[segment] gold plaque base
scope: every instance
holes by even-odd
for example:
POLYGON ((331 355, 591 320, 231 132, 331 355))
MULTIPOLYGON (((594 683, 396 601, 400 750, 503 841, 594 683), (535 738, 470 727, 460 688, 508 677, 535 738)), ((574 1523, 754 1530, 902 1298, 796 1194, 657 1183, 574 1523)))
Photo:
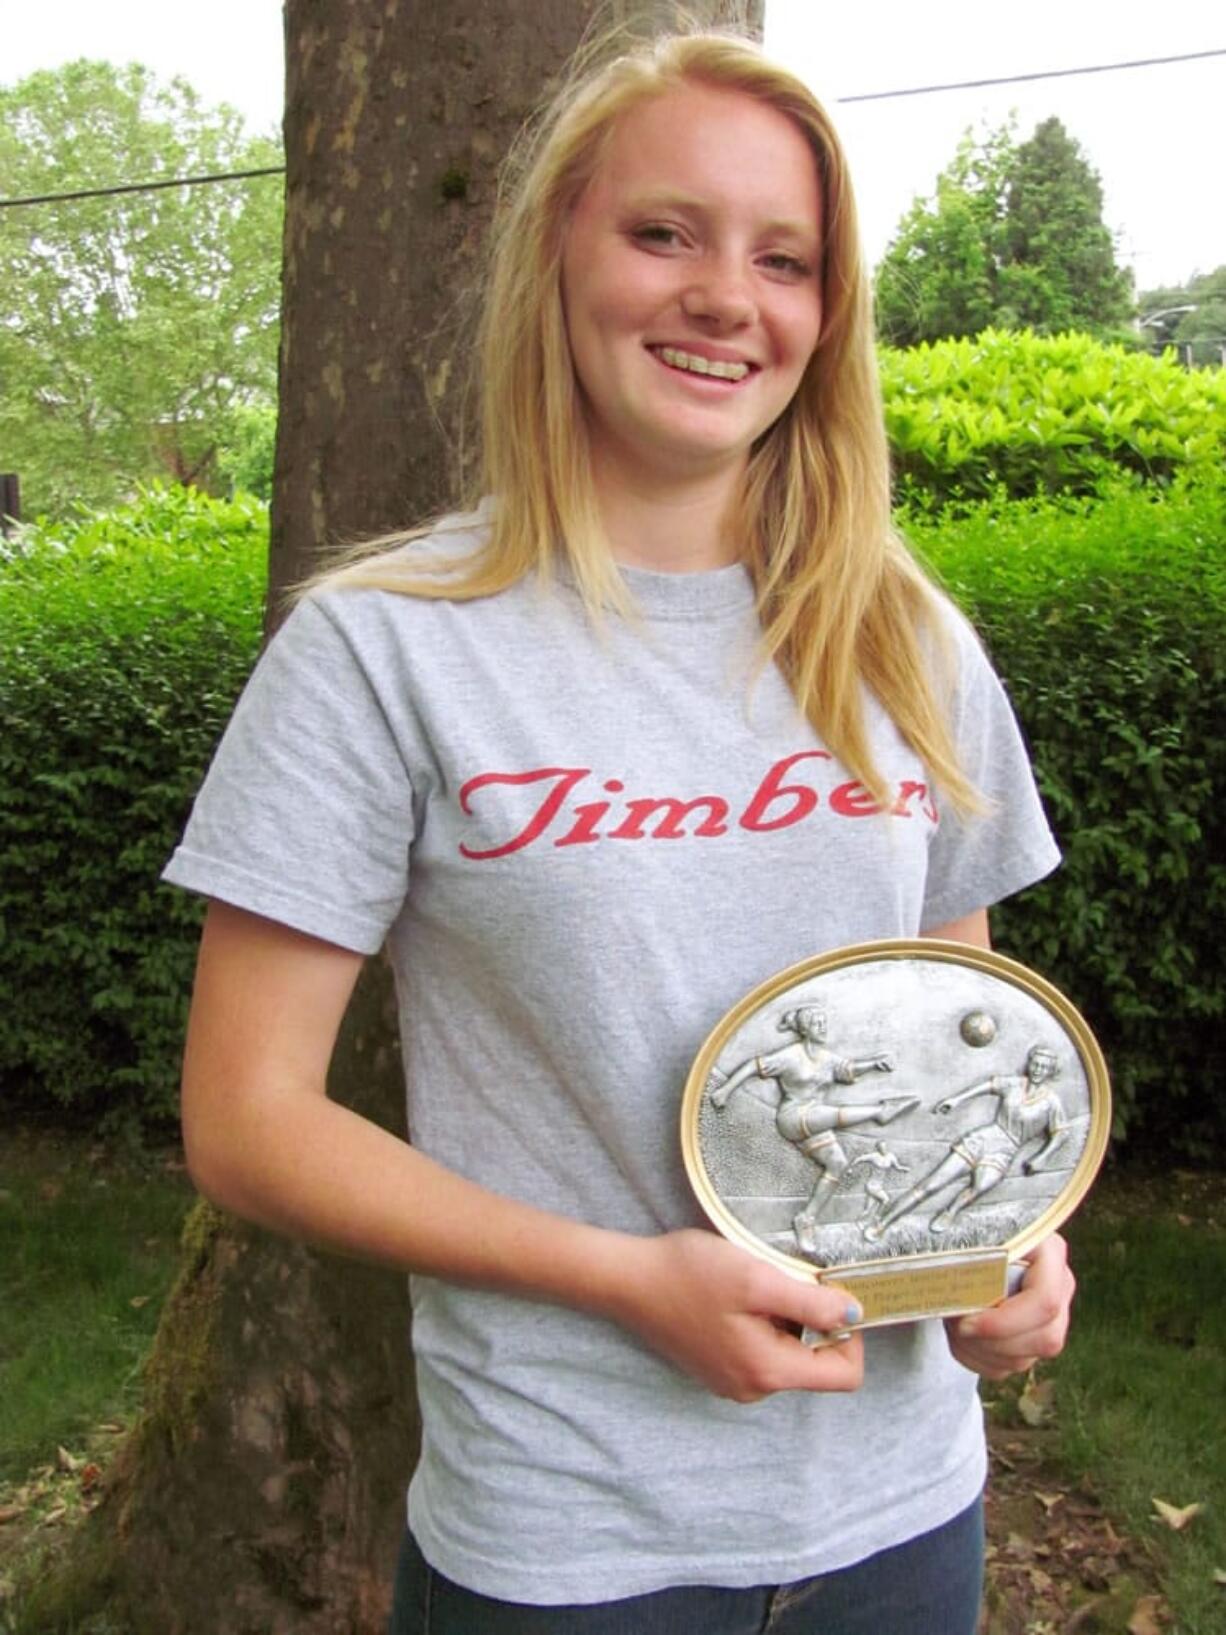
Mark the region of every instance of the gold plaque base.
POLYGON ((997 1303, 1007 1294, 1009 1258, 1004 1248, 964 1254, 909 1258, 905 1261, 864 1264, 826 1270, 818 1280, 837 1284, 854 1296, 864 1312, 863 1320, 856 1327, 933 1317, 947 1317, 971 1312, 997 1303))

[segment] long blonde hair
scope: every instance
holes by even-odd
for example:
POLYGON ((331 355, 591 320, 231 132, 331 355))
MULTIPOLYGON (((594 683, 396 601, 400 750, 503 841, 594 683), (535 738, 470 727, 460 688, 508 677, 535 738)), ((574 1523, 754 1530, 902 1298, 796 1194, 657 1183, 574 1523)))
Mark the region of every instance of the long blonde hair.
POLYGON ((598 167, 617 121, 636 105, 688 83, 741 92, 780 111, 799 128, 815 152, 823 204, 822 326, 819 342, 791 404, 754 447, 729 529, 756 586, 765 662, 776 661, 822 740, 880 800, 887 792, 869 750, 862 691, 867 685, 957 808, 975 808, 976 794, 959 769, 943 706, 931 677, 942 645, 935 593, 891 526, 888 454, 877 375, 870 296, 845 155, 827 114, 804 84, 736 34, 699 32, 665 35, 573 76, 511 158, 495 231, 478 347, 481 447, 474 494, 495 496, 484 544, 452 573, 439 574, 410 551, 389 561, 386 548, 423 535, 425 529, 368 542, 324 579, 455 601, 496 594, 533 572, 547 577, 564 560, 591 611, 628 605, 601 523, 589 469, 586 425, 569 349, 561 296, 561 265, 569 214, 598 167))

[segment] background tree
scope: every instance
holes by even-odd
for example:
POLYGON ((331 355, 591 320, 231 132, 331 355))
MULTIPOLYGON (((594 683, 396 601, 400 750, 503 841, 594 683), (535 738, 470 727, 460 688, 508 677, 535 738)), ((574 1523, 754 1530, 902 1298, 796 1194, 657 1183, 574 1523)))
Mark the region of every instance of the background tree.
POLYGON ((1141 331, 1148 344, 1158 349, 1174 345, 1195 366, 1226 364, 1226 267, 1225 263, 1210 272, 1193 274, 1184 284, 1145 290, 1138 295, 1136 306, 1138 319, 1165 312, 1166 316, 1155 325, 1148 325, 1141 331), (1193 311, 1178 311, 1191 306, 1193 311))
POLYGON ((916 200, 903 219, 875 274, 877 314, 882 337, 896 346, 976 334, 987 327, 1032 328, 1043 334, 1073 329, 1104 337, 1117 333, 1131 310, 1131 278, 1115 266, 1113 237, 1102 221, 1102 190, 1098 178, 1058 119, 1044 121, 1027 141, 1017 146, 1011 124, 976 138, 968 130, 930 198, 916 200))
POLYGON ((1008 123, 977 138, 971 130, 966 131, 950 164, 938 176, 933 196, 913 200, 875 273, 876 319, 883 338, 897 346, 913 345, 923 340, 975 334, 997 322, 997 264, 1002 210, 1009 168, 1015 153, 1012 125, 1008 123))
POLYGON ((1132 311, 1132 276, 1116 266, 1113 236, 1102 220, 1103 196, 1100 180, 1058 118, 1051 117, 1038 125, 1030 139, 1019 146, 1008 164, 998 280, 998 322, 1004 327, 1029 327, 1043 333, 1077 330, 1104 337, 1122 326, 1132 311))
MULTIPOLYGON (((671 22, 675 8, 661 0, 610 7, 607 0, 452 0, 448 6, 288 0, 287 33, 285 296, 270 605, 325 543, 424 515, 445 499, 467 335, 452 332, 458 293, 472 281, 493 204, 496 172, 513 136, 593 19, 631 15, 671 22)), ((200 1205, 187 1225, 182 1275, 164 1313, 148 1371, 146 1411, 109 1478, 107 1499, 78 1538, 68 1569, 44 1585, 31 1611, 40 1629, 78 1630, 103 1608, 130 1635, 369 1635, 385 1628, 390 1571, 403 1521, 403 1491, 416 1451, 405 1279, 285 1243, 200 1205)), ((375 967, 361 985, 333 1064, 329 1092, 391 1128, 403 1129, 403 1095, 386 990, 375 967)), ((760 30, 762 0, 689 0, 686 12, 718 22, 745 9, 760 30)))
MULTIPOLYGON (((215 448, 227 440, 236 409, 275 396, 282 196, 279 177, 16 207, 0 211, 0 466, 21 473, 26 514, 59 510, 73 500, 108 503, 152 476, 208 483, 215 448)), ((182 79, 161 84, 142 66, 79 61, 0 90, 0 167, 6 195, 23 197, 281 164, 277 143, 248 136, 236 111, 205 107, 182 79)))

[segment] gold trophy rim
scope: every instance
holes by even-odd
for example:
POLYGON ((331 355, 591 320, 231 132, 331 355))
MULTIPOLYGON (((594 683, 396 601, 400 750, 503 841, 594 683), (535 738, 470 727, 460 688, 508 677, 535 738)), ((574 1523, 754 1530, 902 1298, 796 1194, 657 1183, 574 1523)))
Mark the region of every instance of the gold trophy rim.
POLYGON ((809 1281, 838 1282, 841 1274, 852 1278, 876 1271, 899 1271, 947 1262, 949 1251, 880 1257, 824 1267, 765 1243, 727 1208, 707 1173, 698 1138, 700 1108, 712 1065, 729 1038, 756 1012, 799 983, 840 968, 862 963, 919 958, 982 970, 1022 990, 1055 1015, 1078 1052, 1086 1076, 1091 1116, 1085 1145, 1069 1180, 1045 1210, 1022 1230, 996 1248, 978 1253, 1005 1257, 1009 1263, 1019 1261, 1074 1213, 1092 1186, 1106 1152, 1111 1122, 1110 1081, 1104 1056, 1088 1023, 1061 990, 1022 962, 978 945, 942 939, 894 938, 859 942, 806 958, 771 975, 737 1001, 712 1028, 694 1058, 683 1091, 680 1116, 682 1155, 690 1185, 710 1223, 724 1236, 786 1272, 809 1281))

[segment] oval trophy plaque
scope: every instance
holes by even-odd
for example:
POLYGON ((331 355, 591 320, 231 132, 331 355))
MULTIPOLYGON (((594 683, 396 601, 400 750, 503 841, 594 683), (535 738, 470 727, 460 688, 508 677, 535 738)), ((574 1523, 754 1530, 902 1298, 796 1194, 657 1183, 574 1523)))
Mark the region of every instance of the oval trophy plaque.
POLYGON ((1110 1127, 1110 1092, 1104 1058, 1084 1019, 1054 986, 1018 962, 977 946, 901 938, 847 946, 790 967, 755 988, 719 1021, 694 1060, 682 1100, 682 1148, 691 1184, 711 1221, 722 1234, 792 1273, 834 1282, 854 1293, 864 1312, 863 1326, 968 1312, 993 1304, 1015 1285, 1018 1261, 1076 1209, 1101 1165, 1110 1127))

